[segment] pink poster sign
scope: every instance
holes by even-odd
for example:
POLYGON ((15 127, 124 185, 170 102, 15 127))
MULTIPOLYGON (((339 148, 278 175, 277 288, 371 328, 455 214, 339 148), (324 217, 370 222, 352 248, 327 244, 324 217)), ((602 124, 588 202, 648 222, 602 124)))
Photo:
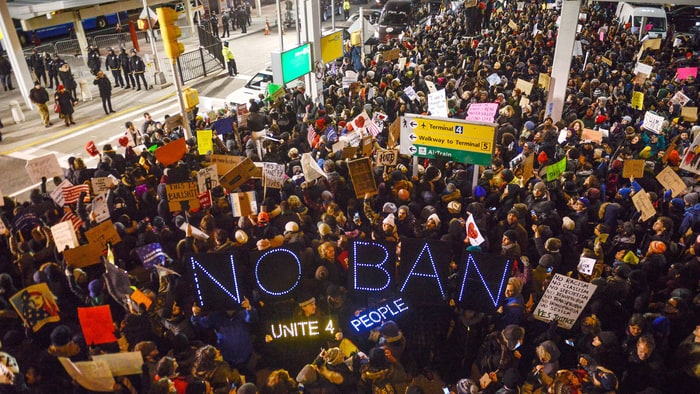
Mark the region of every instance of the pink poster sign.
POLYGON ((495 115, 498 109, 498 103, 472 103, 469 107, 467 115, 466 120, 479 121, 493 123, 495 115))
POLYGON ((695 78, 697 77, 697 73, 698 69, 697 67, 686 67, 684 68, 678 68, 677 71, 677 79, 680 80, 684 80, 688 77, 691 76, 695 78))

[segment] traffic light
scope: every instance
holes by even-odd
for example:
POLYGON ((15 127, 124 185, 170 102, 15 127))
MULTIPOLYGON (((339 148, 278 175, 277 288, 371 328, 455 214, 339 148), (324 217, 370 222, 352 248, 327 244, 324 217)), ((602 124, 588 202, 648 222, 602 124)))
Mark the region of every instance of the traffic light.
POLYGON ((167 7, 161 7, 156 9, 162 38, 163 39, 165 54, 173 63, 184 51, 184 45, 176 40, 181 36, 180 28, 175 25, 179 15, 175 9, 167 7))

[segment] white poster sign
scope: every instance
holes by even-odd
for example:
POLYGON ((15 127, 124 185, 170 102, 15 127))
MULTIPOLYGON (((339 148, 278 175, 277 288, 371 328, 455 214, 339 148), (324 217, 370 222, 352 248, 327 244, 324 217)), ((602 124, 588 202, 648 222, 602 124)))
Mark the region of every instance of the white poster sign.
POLYGON ((263 175, 264 183, 265 187, 281 189, 283 185, 284 181, 285 172, 285 168, 284 164, 279 164, 275 163, 265 162, 263 168, 263 175))
POLYGON ((555 274, 537 306, 533 312, 535 319, 546 322, 557 321, 559 327, 567 329, 571 329, 593 294, 597 286, 586 282, 564 276, 560 274, 555 274))
POLYGON ((662 132, 662 128, 664 117, 656 114, 650 111, 647 111, 644 116, 643 127, 654 132, 654 133, 659 134, 662 132))
POLYGON ((219 185, 218 173, 216 163, 209 166, 201 169, 197 172, 198 191, 201 193, 214 188, 219 185))
POLYGON ((582 257, 580 257, 580 259, 579 263, 577 267, 579 272, 586 275, 591 275, 593 272, 594 267, 597 260, 592 258, 582 257))
POLYGON ((56 176, 64 176, 64 169, 61 167, 55 154, 55 152, 47 155, 35 158, 27 161, 25 168, 30 179, 34 182, 41 182, 43 176, 50 179, 56 176))
POLYGON ((434 116, 444 117, 448 117, 448 112, 445 88, 434 93, 429 93, 428 98, 428 106, 430 114, 434 116))
POLYGON ((72 222, 68 221, 63 221, 65 222, 60 222, 50 228, 56 248, 60 253, 65 250, 66 246, 70 249, 77 247, 79 244, 72 222))
POLYGON ((92 204, 92 212, 95 216, 95 221, 98 223, 104 222, 110 218, 109 207, 108 207, 106 194, 100 194, 93 199, 92 204))

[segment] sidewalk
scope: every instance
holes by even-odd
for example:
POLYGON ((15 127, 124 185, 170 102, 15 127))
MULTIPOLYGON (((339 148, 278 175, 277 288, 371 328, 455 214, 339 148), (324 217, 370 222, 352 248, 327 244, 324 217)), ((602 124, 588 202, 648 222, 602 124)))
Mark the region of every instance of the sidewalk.
MULTIPOLYGON (((5 92, 0 91, 0 115, 4 128, 0 129, 4 140, 0 144, 0 153, 25 145, 38 135, 46 136, 47 132, 52 133, 58 130, 57 121, 56 116, 52 114, 54 126, 49 129, 44 128, 40 121, 40 117, 36 109, 28 109, 13 79, 14 90, 5 92), (10 105, 14 101, 19 103, 25 118, 24 122, 14 123, 10 105)), ((82 124, 104 118, 102 106, 97 87, 92 82, 94 78, 80 57, 73 57, 69 62, 79 85, 84 80, 93 99, 80 102, 77 109, 82 124)), ((222 41, 232 41, 264 31, 266 22, 269 21, 271 35, 277 35, 277 4, 269 4, 261 7, 261 16, 258 16, 258 11, 254 8, 251 20, 251 25, 245 34, 239 30, 230 32, 230 36, 222 41)), ((119 88, 113 88, 112 103, 117 108, 126 108, 122 103, 154 102, 173 95, 172 90, 165 91, 156 86, 150 90, 138 92, 119 88)), ((142 39, 139 43, 139 54, 147 64, 146 79, 151 86, 154 81, 155 68, 151 44, 142 39)), ((186 26, 183 13, 178 22, 182 32, 180 40, 185 46, 185 52, 197 50, 199 46, 198 35, 186 26)), ((156 46, 160 60, 161 70, 164 74, 167 86, 171 86, 173 80, 171 68, 163 54, 162 41, 156 40, 156 46)), ((219 74, 213 74, 187 82, 191 85, 203 85, 209 80, 213 82, 219 79, 217 76, 227 74, 224 68, 219 74)), ((361 5, 352 5, 351 13, 355 12, 361 5)), ((336 23, 343 22, 342 16, 336 16, 336 23)), ((52 99, 55 90, 47 89, 52 99)), ((330 25, 330 17, 323 26, 330 25)), ((218 34, 223 33, 221 27, 218 34)), ((106 73, 110 79, 112 74, 106 73)), ((104 71, 104 56, 102 62, 104 71)))

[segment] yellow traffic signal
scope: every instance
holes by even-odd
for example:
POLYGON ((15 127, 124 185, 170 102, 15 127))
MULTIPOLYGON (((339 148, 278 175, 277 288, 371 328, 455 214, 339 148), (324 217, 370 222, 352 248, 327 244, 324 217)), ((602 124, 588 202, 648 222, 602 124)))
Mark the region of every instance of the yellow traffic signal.
POLYGON ((165 7, 156 8, 162 39, 163 39, 165 54, 173 63, 184 51, 184 45, 176 40, 181 36, 180 28, 174 25, 178 18, 178 13, 173 8, 165 7))

